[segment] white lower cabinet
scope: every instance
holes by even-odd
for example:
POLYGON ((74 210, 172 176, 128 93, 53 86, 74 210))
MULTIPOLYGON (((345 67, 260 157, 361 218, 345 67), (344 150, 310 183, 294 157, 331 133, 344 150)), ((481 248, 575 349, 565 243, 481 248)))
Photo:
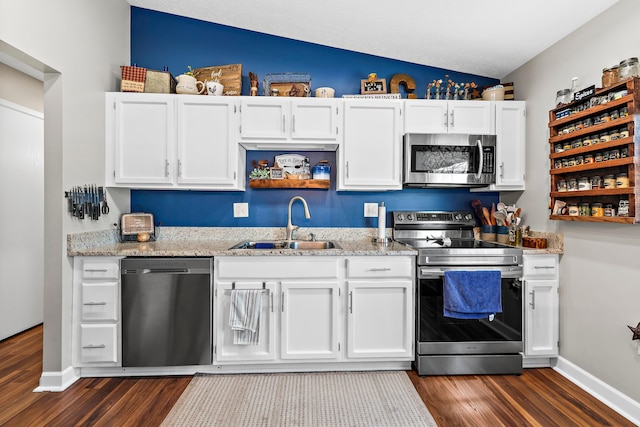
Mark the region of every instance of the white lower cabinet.
POLYGON ((524 326, 524 346, 525 366, 548 366, 551 358, 557 357, 559 353, 559 290, 558 255, 551 254, 535 255, 524 254, 523 258, 524 300, 525 307, 524 326))
POLYGON ((121 362, 120 340, 120 273, 118 257, 74 257, 73 306, 73 366, 80 367, 99 367, 120 366, 121 362))
POLYGON ((216 257, 214 270, 216 291, 215 363, 220 365, 344 362, 413 361, 414 301, 414 258, 387 256, 378 257, 288 256, 270 257, 216 257), (233 332, 229 326, 230 292, 234 289, 258 289, 263 291, 259 345, 233 345, 233 332))

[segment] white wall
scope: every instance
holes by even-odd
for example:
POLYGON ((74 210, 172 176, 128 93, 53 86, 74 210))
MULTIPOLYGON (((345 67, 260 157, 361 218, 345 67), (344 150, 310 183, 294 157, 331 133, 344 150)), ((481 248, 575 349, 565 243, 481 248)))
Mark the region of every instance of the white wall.
POLYGON ((22 1, 0 0, 0 47, 8 54, 43 73, 44 86, 45 142, 44 152, 45 166, 44 281, 44 344, 43 371, 52 373, 64 371, 71 365, 71 260, 66 255, 66 233, 85 230, 109 228, 119 217, 119 207, 128 211, 128 192, 118 192, 111 195, 111 213, 97 221, 75 219, 68 214, 64 191, 74 185, 94 183, 101 185, 104 181, 104 92, 117 90, 120 65, 128 63, 130 54, 130 7, 125 0, 104 1, 62 0, 53 2, 44 0, 22 1))
POLYGON ((527 100, 527 189, 517 201, 526 214, 525 221, 534 229, 564 233, 565 251, 560 263, 560 302, 561 308, 560 355, 636 401, 640 401, 640 356, 638 352, 638 341, 631 341, 632 334, 627 325, 636 326, 640 320, 640 226, 548 220, 549 182, 549 146, 548 113, 554 106, 556 90, 570 87, 572 77, 578 77, 583 88, 592 85, 601 86, 601 70, 629 57, 640 56, 640 34, 635 23, 640 21, 640 6, 636 0, 621 0, 618 4, 562 40, 502 80, 513 81, 517 98, 527 100))

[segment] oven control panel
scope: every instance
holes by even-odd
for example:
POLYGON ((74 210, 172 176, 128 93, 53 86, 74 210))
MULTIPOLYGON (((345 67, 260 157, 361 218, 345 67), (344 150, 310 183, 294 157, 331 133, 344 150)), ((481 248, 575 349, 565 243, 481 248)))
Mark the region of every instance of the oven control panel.
POLYGON ((470 211, 394 211, 393 214, 394 224, 439 224, 462 225, 475 224, 475 219, 473 215, 470 211))

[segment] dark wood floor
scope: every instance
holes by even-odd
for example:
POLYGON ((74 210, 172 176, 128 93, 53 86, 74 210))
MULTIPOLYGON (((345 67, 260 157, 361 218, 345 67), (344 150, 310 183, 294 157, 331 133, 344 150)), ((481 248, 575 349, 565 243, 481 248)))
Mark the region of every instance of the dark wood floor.
MULTIPOLYGON (((142 378, 82 378, 62 393, 32 393, 38 385, 42 367, 42 325, 23 333, 0 342, 0 426, 156 426, 160 424, 190 381, 191 377, 142 378)), ((412 371, 408 374, 440 427, 460 426, 630 426, 634 425, 551 369, 528 369, 520 376, 439 376, 421 378, 412 371)))

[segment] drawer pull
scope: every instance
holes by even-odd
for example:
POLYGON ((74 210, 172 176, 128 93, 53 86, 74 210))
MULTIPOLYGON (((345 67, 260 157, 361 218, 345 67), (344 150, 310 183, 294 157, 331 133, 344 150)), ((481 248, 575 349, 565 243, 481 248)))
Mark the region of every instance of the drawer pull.
POLYGON ((104 306, 108 304, 105 302, 88 302, 83 304, 83 305, 88 306, 104 306))
POLYGON ((109 271, 109 270, 105 268, 106 269, 88 269, 84 270, 85 272, 94 273, 99 272, 103 272, 105 273, 109 271))
POLYGON ((370 271, 377 272, 387 271, 391 271, 391 268, 386 267, 383 267, 379 268, 371 268, 370 271))
POLYGON ((554 266, 534 266, 534 269, 553 269, 556 267, 554 266))
POLYGON ((101 345, 91 345, 81 347, 84 349, 103 349, 107 347, 103 344, 99 344, 101 345))

